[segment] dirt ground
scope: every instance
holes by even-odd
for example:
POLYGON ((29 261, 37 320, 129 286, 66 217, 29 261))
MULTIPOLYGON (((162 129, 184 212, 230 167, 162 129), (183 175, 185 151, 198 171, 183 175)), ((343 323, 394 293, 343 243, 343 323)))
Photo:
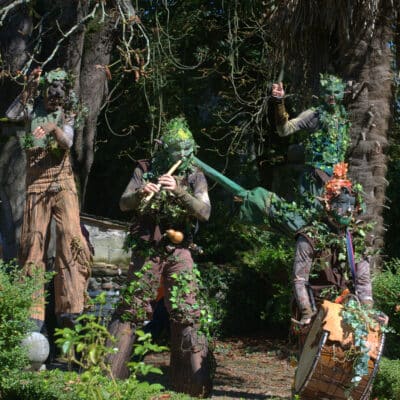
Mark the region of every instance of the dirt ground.
MULTIPOLYGON (((217 400, 228 400, 233 399, 238 400, 291 399, 291 390, 295 369, 295 352, 289 349, 287 343, 280 341, 273 341, 261 338, 232 338, 230 339, 216 341, 214 353, 217 365, 214 380, 214 386, 213 393, 211 398, 217 400)), ((168 388, 167 376, 168 372, 169 352, 160 354, 154 354, 146 357, 145 362, 161 368, 165 373, 161 376, 153 376, 150 381, 160 383, 168 388)))

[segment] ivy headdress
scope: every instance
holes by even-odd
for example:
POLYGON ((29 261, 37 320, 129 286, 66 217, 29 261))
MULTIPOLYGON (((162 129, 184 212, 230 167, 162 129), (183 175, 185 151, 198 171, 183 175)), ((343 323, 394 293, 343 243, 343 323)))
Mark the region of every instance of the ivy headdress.
POLYGON ((163 166, 164 170, 167 165, 169 167, 178 160, 182 160, 182 163, 178 170, 185 170, 193 168, 193 157, 196 152, 197 146, 192 134, 186 121, 183 117, 178 117, 171 120, 166 124, 161 137, 160 138, 162 151, 156 153, 155 158, 156 164, 168 164, 163 166))

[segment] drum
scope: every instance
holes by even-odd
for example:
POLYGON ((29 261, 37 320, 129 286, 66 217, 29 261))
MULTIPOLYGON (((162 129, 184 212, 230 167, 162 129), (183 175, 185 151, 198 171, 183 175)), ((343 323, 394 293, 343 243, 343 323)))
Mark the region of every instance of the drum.
POLYGON ((369 353, 368 372, 354 388, 351 382, 353 375, 353 360, 348 355, 348 351, 354 343, 353 333, 341 323, 341 313, 342 305, 324 301, 313 322, 304 345, 296 372, 294 386, 294 393, 300 396, 300 400, 347 400, 350 396, 354 400, 368 400, 372 383, 377 371, 384 344, 384 335, 379 329, 375 330, 370 329, 368 336, 369 353))

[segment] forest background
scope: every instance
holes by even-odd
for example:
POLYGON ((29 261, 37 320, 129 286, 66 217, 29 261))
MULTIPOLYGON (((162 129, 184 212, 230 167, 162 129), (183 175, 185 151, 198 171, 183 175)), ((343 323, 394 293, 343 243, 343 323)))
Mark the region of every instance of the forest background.
MULTIPOLYGON (((83 212, 113 219, 130 220, 118 210, 118 201, 132 173, 136 160, 151 157, 165 121, 177 116, 185 115, 199 147, 198 157, 246 188, 263 186, 291 200, 301 169, 301 134, 291 138, 279 138, 269 114, 268 100, 272 83, 283 80, 287 94, 286 104, 291 117, 316 103, 320 73, 333 73, 352 83, 352 93, 347 104, 351 125, 351 144, 348 156, 351 177, 363 185, 367 209, 365 219, 375 222, 371 246, 381 254, 373 265, 376 282, 376 298, 383 298, 381 307, 390 315, 398 333, 400 301, 397 287, 386 293, 378 283, 391 281, 400 288, 400 236, 398 231, 400 188, 400 100, 399 96, 400 26, 398 1, 348 0, 246 0, 175 0, 0 0, 0 118, 25 83, 25 77, 37 65, 46 70, 61 67, 73 73, 75 91, 80 101, 82 118, 77 130, 72 154, 83 212)), ((209 181, 213 212, 210 222, 200 226, 196 241, 205 249, 198 262, 214 303, 216 330, 222 333, 252 333, 262 331, 272 336, 288 331, 290 295, 289 283, 294 243, 269 232, 237 223, 230 195, 209 181)), ((0 227, 7 259, 17 254, 24 199, 24 155, 18 139, 22 129, 3 121, 0 139, 0 190, 1 208, 0 227)), ((400 353, 396 346, 391 348, 396 358, 400 353)))

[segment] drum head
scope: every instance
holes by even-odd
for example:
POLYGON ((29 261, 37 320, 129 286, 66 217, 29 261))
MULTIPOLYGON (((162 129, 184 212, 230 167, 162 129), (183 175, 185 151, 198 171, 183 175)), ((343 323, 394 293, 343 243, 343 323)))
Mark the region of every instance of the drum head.
POLYGON ((325 315, 325 311, 321 308, 318 313, 307 336, 299 361, 297 370, 296 371, 294 387, 295 393, 299 393, 310 378, 319 359, 322 348, 326 341, 329 334, 327 331, 322 330, 322 325, 325 315))

